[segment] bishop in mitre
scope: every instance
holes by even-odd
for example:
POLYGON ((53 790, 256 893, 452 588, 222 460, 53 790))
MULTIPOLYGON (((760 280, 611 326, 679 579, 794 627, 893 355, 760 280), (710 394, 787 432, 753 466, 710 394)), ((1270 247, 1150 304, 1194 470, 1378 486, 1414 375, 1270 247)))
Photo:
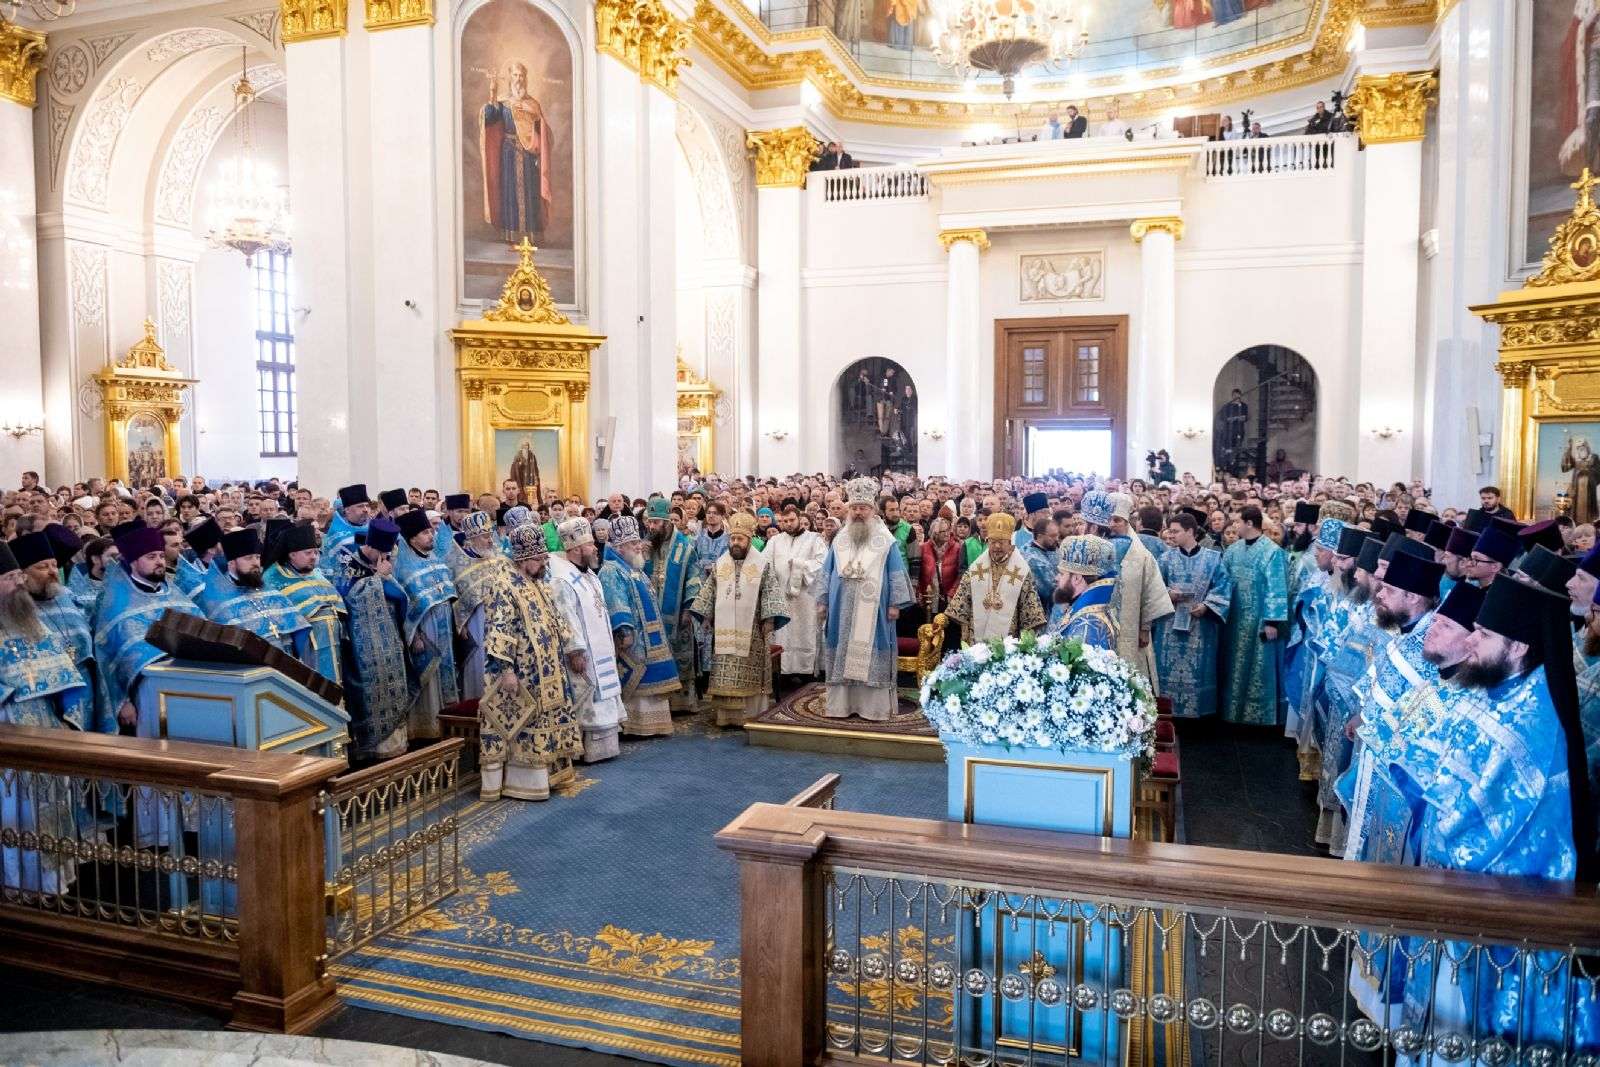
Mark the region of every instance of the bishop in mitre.
POLYGON ((879 485, 873 478, 857 478, 846 485, 847 511, 846 522, 832 541, 817 588, 826 688, 825 714, 832 719, 855 716, 874 721, 888 721, 897 707, 895 622, 901 610, 914 602, 905 562, 894 536, 875 511, 879 485))
POLYGON ((964 641, 972 643, 1013 636, 1043 627, 1047 621, 1030 568, 1015 548, 1013 537, 1016 527, 1015 519, 1007 513, 996 513, 987 518, 985 528, 987 548, 963 575, 947 610, 949 618, 961 624, 964 641))
POLYGON ((768 553, 750 551, 757 524, 751 514, 740 512, 731 519, 727 549, 712 567, 709 580, 703 581, 690 611, 712 634, 712 660, 707 693, 719 726, 738 726, 766 710, 771 686, 771 639, 774 628, 783 625, 788 619, 784 595, 768 553))
POLYGON ((574 709, 583 730, 583 762, 592 763, 616 757, 620 751, 620 726, 625 716, 613 638, 604 592, 599 576, 599 551, 590 522, 580 516, 565 520, 557 529, 566 558, 551 557, 549 564, 552 584, 574 632, 588 653, 584 672, 570 671, 574 709))

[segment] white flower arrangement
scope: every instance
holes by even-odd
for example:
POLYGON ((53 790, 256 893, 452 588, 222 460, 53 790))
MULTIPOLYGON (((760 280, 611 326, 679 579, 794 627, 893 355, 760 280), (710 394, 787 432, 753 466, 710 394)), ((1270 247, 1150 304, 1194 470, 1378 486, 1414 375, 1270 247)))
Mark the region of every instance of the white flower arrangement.
POLYGON ((943 735, 968 744, 1020 746, 1138 756, 1151 754, 1154 745, 1155 701, 1143 676, 1113 652, 1052 636, 1030 634, 978 643, 949 656, 925 678, 920 698, 925 716, 943 735))

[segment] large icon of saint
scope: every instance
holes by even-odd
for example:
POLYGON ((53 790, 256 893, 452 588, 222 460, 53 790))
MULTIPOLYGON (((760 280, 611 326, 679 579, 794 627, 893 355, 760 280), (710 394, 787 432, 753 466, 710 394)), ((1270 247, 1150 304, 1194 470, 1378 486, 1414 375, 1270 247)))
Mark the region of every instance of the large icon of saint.
POLYGON ((510 466, 507 477, 517 483, 520 490, 534 492, 533 500, 538 501, 542 499, 542 487, 539 466, 534 450, 531 436, 525 436, 520 443, 510 466))
POLYGON ((1600 456, 1596 456, 1585 436, 1573 436, 1566 441, 1561 460, 1561 471, 1570 474, 1568 490, 1572 506, 1572 518, 1577 524, 1593 523, 1600 517, 1600 476, 1600 456))
POLYGON ((509 243, 516 243, 525 237, 537 243, 551 212, 550 151, 548 125, 538 100, 528 92, 528 68, 522 62, 511 62, 507 69, 508 93, 500 95, 501 76, 489 73, 489 101, 481 112, 480 142, 483 164, 484 218, 509 243))

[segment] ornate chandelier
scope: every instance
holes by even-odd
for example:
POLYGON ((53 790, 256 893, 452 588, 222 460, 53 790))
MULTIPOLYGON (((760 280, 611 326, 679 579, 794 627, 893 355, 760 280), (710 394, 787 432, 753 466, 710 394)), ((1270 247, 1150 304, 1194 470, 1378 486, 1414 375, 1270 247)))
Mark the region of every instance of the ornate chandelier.
POLYGON ((1015 76, 1033 63, 1062 62, 1076 58, 1088 40, 1086 5, 1075 5, 1069 0, 934 0, 934 56, 939 63, 966 73, 973 69, 989 71, 1002 76, 1004 93, 1009 100, 1015 91, 1015 76))
POLYGON ((72 15, 75 11, 77 0, 0 0, 0 21, 16 22, 19 14, 26 13, 38 21, 51 21, 72 15))
POLYGON ((234 86, 237 151, 234 158, 222 161, 218 180, 211 188, 211 225, 207 237, 214 245, 239 251, 250 264, 255 254, 263 251, 286 252, 289 248, 287 198, 271 167, 257 160, 254 153, 250 110, 257 94, 248 76, 242 49, 242 76, 234 86))

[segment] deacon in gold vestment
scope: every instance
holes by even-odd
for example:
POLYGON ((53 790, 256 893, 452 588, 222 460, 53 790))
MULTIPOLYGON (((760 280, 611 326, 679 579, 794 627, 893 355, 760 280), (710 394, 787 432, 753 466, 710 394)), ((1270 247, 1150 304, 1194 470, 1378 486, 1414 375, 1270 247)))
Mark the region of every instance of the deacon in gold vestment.
POLYGON ((1015 521, 1010 514, 996 513, 986 520, 985 531, 988 548, 963 575, 946 614, 961 625, 963 639, 967 644, 1018 635, 1024 631, 1040 629, 1047 621, 1030 569, 1016 551, 1013 540, 1015 521))
POLYGON ((582 752, 581 726, 574 712, 565 667, 580 675, 588 668, 582 644, 574 635, 544 573, 549 551, 541 526, 529 523, 512 528, 509 537, 514 568, 503 581, 491 584, 485 599, 485 685, 479 705, 481 796, 485 801, 503 796, 527 800, 547 800, 551 788, 574 777, 572 760, 582 752))
POLYGON ((786 599, 767 553, 750 551, 755 529, 754 517, 741 512, 731 519, 728 548, 713 566, 690 609, 693 615, 712 632, 712 660, 707 695, 716 713, 718 726, 738 726, 766 710, 771 686, 771 640, 773 629, 788 622, 786 599))

